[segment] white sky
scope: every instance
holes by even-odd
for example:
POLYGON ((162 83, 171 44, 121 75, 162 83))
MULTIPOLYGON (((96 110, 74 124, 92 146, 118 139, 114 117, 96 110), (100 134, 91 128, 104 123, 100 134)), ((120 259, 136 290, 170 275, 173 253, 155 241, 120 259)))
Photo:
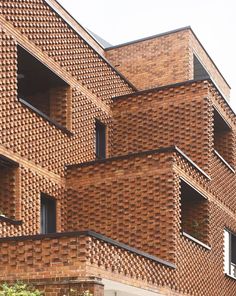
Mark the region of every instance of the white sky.
POLYGON ((97 34, 113 45, 161 33, 167 31, 190 25, 213 60, 231 87, 231 105, 236 112, 236 0, 170 0, 86 0, 58 0, 64 7, 69 12, 77 19, 80 24, 97 34))

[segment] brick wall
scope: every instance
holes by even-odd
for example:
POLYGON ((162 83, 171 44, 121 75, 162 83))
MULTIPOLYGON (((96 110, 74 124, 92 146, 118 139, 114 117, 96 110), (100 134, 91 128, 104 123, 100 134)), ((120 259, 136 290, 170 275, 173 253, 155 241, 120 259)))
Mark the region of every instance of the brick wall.
POLYGON ((108 60, 112 62, 113 65, 139 89, 145 89, 182 81, 191 79, 189 68, 188 30, 184 30, 168 35, 166 35, 140 42, 124 46, 119 47, 105 51, 105 54, 108 60))
POLYGON ((84 40, 64 21, 42 0, 38 1, 32 0, 19 0, 16 5, 15 1, 8 0, 2 3, 2 8, 1 15, 18 30, 24 36, 38 47, 42 51, 51 58, 62 68, 84 84, 93 92, 97 94, 101 99, 108 103, 110 96, 130 92, 133 90, 84 40))
POLYGON ((113 112, 113 127, 112 150, 112 155, 120 155, 140 151, 159 148, 167 146, 176 145, 203 169, 208 172, 209 168, 210 152, 212 145, 212 132, 211 125, 212 117, 210 110, 208 99, 208 82, 200 81, 202 82, 184 84, 180 86, 138 93, 132 96, 122 97, 114 99, 113 112))
POLYGON ((227 82, 219 71, 219 70, 201 44, 192 30, 188 27, 164 34, 157 35, 152 38, 148 38, 136 42, 132 42, 125 45, 117 46, 109 48, 104 52, 106 56, 113 64, 122 73, 139 89, 146 89, 164 85, 171 84, 188 80, 194 79, 194 55, 196 56, 202 65, 215 82, 227 99, 230 95, 230 87, 227 82))
POLYGON ((178 212, 178 208, 176 202, 178 191, 177 180, 171 168, 172 164, 172 159, 171 155, 159 154, 161 155, 151 155, 147 157, 143 156, 111 161, 104 163, 86 166, 73 169, 73 167, 68 169, 67 183, 68 197, 68 230, 73 230, 80 229, 85 230, 89 229, 107 236, 136 248, 167 260, 175 261, 175 243, 174 239, 179 227, 179 223, 177 218, 178 212))

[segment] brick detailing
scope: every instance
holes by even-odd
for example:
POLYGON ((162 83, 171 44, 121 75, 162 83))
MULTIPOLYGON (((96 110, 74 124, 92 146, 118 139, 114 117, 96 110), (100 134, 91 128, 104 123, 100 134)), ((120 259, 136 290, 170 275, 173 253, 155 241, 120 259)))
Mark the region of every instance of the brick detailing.
POLYGON ((113 161, 102 164, 98 164, 75 169, 68 169, 67 185, 68 191, 68 229, 72 230, 81 229, 85 230, 89 229, 102 234, 119 241, 166 260, 173 262, 175 261, 175 243, 174 239, 180 229, 178 217, 178 209, 176 205, 178 190, 176 185, 177 179, 171 168, 172 164, 172 156, 167 154, 159 154, 159 155, 132 157, 128 160, 113 161))
MULTIPOLYGON (((94 159, 95 157, 95 119, 98 119, 107 124, 110 120, 111 115, 109 110, 104 110, 98 105, 91 102, 90 98, 86 96, 75 86, 67 92, 68 98, 65 97, 65 93, 60 93, 62 103, 58 104, 58 89, 54 95, 52 112, 53 118, 60 123, 72 129, 74 136, 70 137, 38 115, 20 103, 17 98, 17 65, 16 61, 17 53, 17 47, 13 38, 1 30, 0 49, 1 47, 1 77, 0 81, 2 92, 1 106, 0 106, 2 122, 0 126, 1 136, 1 144, 10 151, 24 158, 57 174, 64 175, 64 163, 76 163, 94 159), (72 100, 70 103, 70 96, 72 96, 72 100)), ((108 144, 108 155, 110 149, 108 144)))
POLYGON ((49 93, 50 101, 50 113, 49 113, 51 118, 63 126, 70 130, 72 129, 71 115, 72 111, 71 105, 72 97, 71 98, 72 94, 70 87, 58 87, 50 90, 50 95, 49 93))
POLYGON ((18 0, 17 4, 13 1, 8 0, 1 3, 1 13, 5 18, 9 22, 23 35, 40 48, 44 53, 50 57, 64 69, 74 77, 80 81, 90 90, 104 101, 109 102, 110 97, 117 95, 132 92, 132 89, 109 65, 76 33, 42 0, 37 1, 33 0, 18 0))
POLYGON ((105 51, 106 56, 120 72, 124 74, 138 89, 145 89, 173 83, 191 79, 189 71, 189 60, 188 37, 188 30, 184 30, 176 33, 128 45, 105 51))
POLYGON ((86 261, 87 249, 87 242, 88 238, 78 237, 65 237, 58 239, 43 239, 34 241, 30 240, 14 242, 2 242, 0 250, 1 254, 0 259, 1 272, 0 277, 0 281, 8 280, 12 281, 16 280, 20 280, 48 278, 78 276, 85 276, 85 269, 84 262, 86 261), (10 274, 8 269, 10 268, 15 271, 10 274))
POLYGON ((105 55, 113 64, 122 73, 139 89, 146 89, 159 86, 171 84, 182 81, 194 79, 194 55, 196 56, 202 65, 217 84, 217 85, 226 98, 229 98, 230 94, 230 87, 197 38, 191 28, 185 28, 173 32, 162 34, 154 38, 149 38, 136 42, 125 45, 112 48, 105 51, 105 55))
POLYGON ((201 81, 196 83, 191 83, 176 87, 150 91, 130 96, 118 98, 114 99, 113 112, 113 126, 112 155, 120 155, 140 151, 159 148, 173 145, 177 145, 180 149, 203 169, 207 172, 209 171, 210 149, 212 142, 208 141, 212 134, 212 125, 211 127, 212 117, 208 99, 208 82, 201 81))
MULTIPOLYGON (((79 236, 74 235, 54 238, 0 240, 0 281, 24 280, 37 282, 46 288, 47 295, 62 295, 68 292, 68 282, 92 276, 104 278, 155 291, 165 290, 167 295, 216 296, 235 296, 236 282, 223 274, 223 232, 224 226, 236 233, 236 183, 234 170, 236 166, 235 115, 217 88, 228 96, 229 88, 191 31, 187 29, 109 51, 112 61, 119 61, 121 70, 141 88, 183 81, 193 78, 193 54, 198 58, 216 83, 216 87, 210 78, 199 81, 190 81, 135 93, 132 87, 79 36, 42 0, 1 0, 0 31, 0 86, 1 96, 0 153, 18 164, 18 168, 0 166, 0 208, 8 218, 0 218, 0 237, 38 234, 40 230, 40 196, 42 192, 56 199, 57 213, 56 232, 93 230, 145 252, 151 256, 145 256, 114 243, 87 235, 79 236), (70 134, 46 118, 31 109, 18 99, 19 93, 17 54, 18 44, 31 53, 65 81, 68 88, 55 89, 37 99, 37 104, 56 121, 74 133, 70 134), (95 127, 96 119, 107 126, 107 156, 124 156, 113 159, 81 165, 82 162, 95 160, 95 127), (205 220, 199 239, 208 245, 211 249, 182 235, 181 225, 190 235, 194 230, 183 224, 192 217, 205 220), (207 198, 202 203, 191 195, 187 202, 181 198, 181 180, 184 180, 207 198), (229 128, 227 138, 221 129, 214 137, 216 112, 229 128), (151 259, 152 254, 175 264, 176 270, 151 259), (143 151, 176 145, 190 158, 185 157, 177 148, 158 151, 143 151), (126 155, 134 152, 144 152, 137 155, 126 155), (8 219, 22 220, 22 224, 15 221, 8 219)), ((91 286, 96 296, 101 296, 103 292, 101 287, 91 286)), ((75 290, 80 291, 79 282, 73 282, 75 290)))
POLYGON ((13 167, 9 166, 5 166, 0 163, 0 181, 1 179, 0 186, 0 214, 2 214, 10 218, 15 219, 19 218, 19 210, 18 205, 19 197, 20 199, 18 188, 19 190, 19 169, 13 166, 13 167))

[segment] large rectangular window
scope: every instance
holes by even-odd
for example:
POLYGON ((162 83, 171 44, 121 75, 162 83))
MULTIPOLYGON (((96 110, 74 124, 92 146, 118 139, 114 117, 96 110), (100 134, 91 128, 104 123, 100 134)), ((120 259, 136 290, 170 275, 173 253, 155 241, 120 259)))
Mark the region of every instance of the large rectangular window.
POLYGON ((106 126, 100 122, 98 121, 96 121, 96 158, 98 159, 102 159, 106 158, 106 126))
POLYGON ((71 90, 69 85, 46 66, 24 49, 18 45, 17 55, 18 67, 17 71, 18 91, 18 97, 20 101, 37 113, 45 118, 55 122, 57 124, 67 128, 67 129, 71 129, 70 109, 71 99, 71 90))
POLYGON ((215 150, 228 164, 233 165, 234 162, 233 157, 233 133, 231 128, 228 123, 227 123, 216 109, 214 109, 213 117, 214 127, 214 148, 215 150))
POLYGON ((56 232, 56 200, 51 197, 44 194, 41 194, 41 233, 43 234, 52 233, 56 232))
POLYGON ((200 241, 205 244, 209 245, 209 204, 208 200, 195 189, 182 179, 181 181, 181 224, 183 232, 200 241))
POLYGON ((227 274, 236 278, 236 235, 234 234, 230 231, 225 229, 224 232, 224 272, 227 274))

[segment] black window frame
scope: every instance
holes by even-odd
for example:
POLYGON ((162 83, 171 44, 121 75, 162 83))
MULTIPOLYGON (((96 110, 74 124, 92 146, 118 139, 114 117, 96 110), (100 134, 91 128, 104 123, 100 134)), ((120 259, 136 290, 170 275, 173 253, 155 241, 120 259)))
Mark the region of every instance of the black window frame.
POLYGON ((57 203, 55 198, 44 193, 41 193, 40 198, 40 233, 43 234, 55 233, 57 228, 56 218, 57 216, 57 203))
MULTIPOLYGON (((17 79, 18 95, 17 93, 18 100, 23 106, 29 109, 44 119, 49 122, 49 124, 54 126, 70 136, 74 135, 71 130, 72 126, 68 126, 68 117, 66 122, 62 123, 58 121, 58 119, 53 118, 51 115, 40 108, 33 103, 29 95, 25 95, 23 91, 21 91, 21 80, 25 79, 25 75, 24 70, 21 69, 19 59, 20 55, 26 55, 28 57, 42 68, 44 72, 46 71, 50 77, 54 77, 54 80, 60 81, 61 85, 67 87, 68 96, 66 97, 71 99, 71 86, 61 77, 57 74, 44 63, 37 58, 37 57, 22 46, 18 44, 17 47, 17 79)), ((50 110, 50 102, 48 101, 47 103, 50 110)), ((71 116, 70 112, 65 117, 71 116)), ((69 112, 66 109, 65 112, 69 112)))
POLYGON ((97 120, 96 119, 95 126, 95 151, 96 159, 105 159, 106 157, 106 130, 107 128, 105 124, 97 120))

